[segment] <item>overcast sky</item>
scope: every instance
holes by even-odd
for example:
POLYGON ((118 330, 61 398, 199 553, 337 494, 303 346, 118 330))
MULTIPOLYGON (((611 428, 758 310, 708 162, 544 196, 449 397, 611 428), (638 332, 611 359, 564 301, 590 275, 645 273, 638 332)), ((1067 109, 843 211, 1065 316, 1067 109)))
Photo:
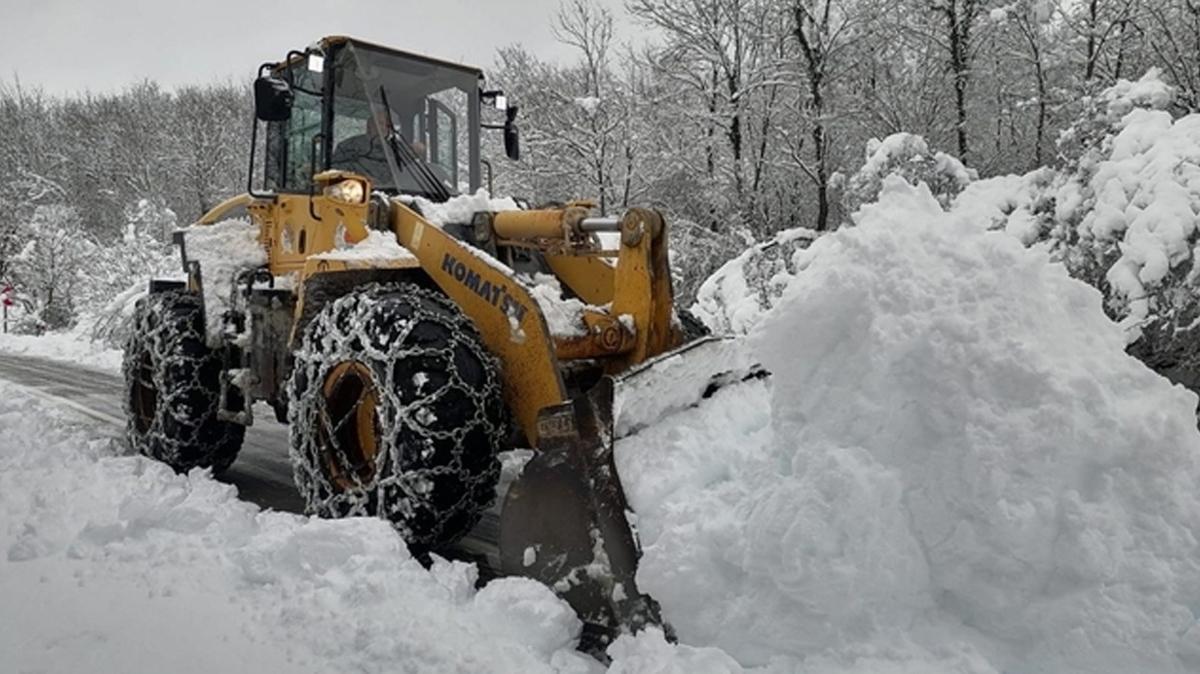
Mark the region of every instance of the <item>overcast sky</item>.
MULTIPOLYGON (((289 48, 300 48, 325 35, 350 35, 409 51, 488 68, 498 48, 517 42, 548 59, 569 59, 569 51, 554 41, 550 26, 560 0, 289 0, 281 3, 262 0, 0 0, 0 81, 11 83, 14 75, 26 86, 39 86, 51 93, 112 91, 149 77, 168 87, 226 79, 249 79, 261 62, 280 60, 289 48)), ((620 0, 600 0, 617 18, 619 40, 632 33, 620 0)))

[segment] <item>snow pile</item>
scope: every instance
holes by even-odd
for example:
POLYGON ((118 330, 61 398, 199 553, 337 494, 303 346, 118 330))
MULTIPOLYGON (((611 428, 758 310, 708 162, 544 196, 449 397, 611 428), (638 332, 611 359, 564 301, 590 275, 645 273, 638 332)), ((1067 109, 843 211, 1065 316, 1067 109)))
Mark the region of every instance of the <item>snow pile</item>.
POLYGON ((607 674, 739 674, 745 670, 731 657, 720 649, 709 647, 694 647, 669 643, 660 628, 649 628, 635 636, 622 635, 609 647, 607 654, 612 661, 607 674))
POLYGON ((194 225, 184 229, 186 255, 189 262, 197 260, 200 264, 205 311, 207 337, 210 345, 219 345, 221 341, 222 317, 230 309, 236 276, 243 271, 267 264, 267 254, 259 239, 259 227, 246 219, 232 219, 209 225, 194 225))
POLYGON ((794 260, 796 252, 810 246, 819 233, 805 228, 795 228, 778 232, 772 240, 749 248, 723 265, 700 286, 690 311, 715 334, 743 334, 749 331, 776 302, 797 271, 794 260))
POLYGON ((976 172, 967 168, 956 158, 944 152, 932 152, 925 139, 920 135, 898 132, 881 140, 873 138, 866 144, 866 163, 847 182, 843 197, 846 213, 854 213, 863 205, 877 200, 885 178, 896 173, 912 184, 922 182, 929 186, 943 208, 948 208, 955 196, 978 177, 976 172))
POLYGON ((618 464, 645 548, 638 584, 658 599, 684 643, 720 646, 742 664, 817 671, 916 671, 1183 672, 1200 668, 1200 444, 1193 413, 1196 396, 1171 385, 1125 354, 1123 333, 1101 311, 1099 294, 1011 238, 945 213, 927 189, 890 176, 880 203, 860 212, 859 225, 821 238, 796 256, 801 272, 746 341, 774 377, 718 392, 710 401, 617 444, 618 464))
POLYGON ((431 223, 440 227, 446 224, 470 224, 476 212, 496 212, 520 209, 518 205, 511 197, 491 198, 486 189, 481 188, 473 194, 460 194, 443 203, 437 203, 422 197, 414 197, 413 201, 417 206, 425 219, 431 223))
POLYGON ((380 262, 406 260, 416 260, 415 256, 397 242, 394 232, 371 230, 366 238, 359 242, 348 246, 312 256, 316 259, 334 260, 348 262, 380 262))
POLYGON ((198 672, 233 671, 293 672, 398 671, 586 672, 597 664, 573 651, 580 624, 568 607, 543 586, 529 580, 501 579, 476 592, 473 565, 438 561, 426 572, 385 522, 373 519, 321 520, 260 510, 236 499, 234 488, 214 481, 201 471, 178 476, 165 466, 140 457, 116 456, 116 442, 97 438, 9 386, 0 386, 0 597, 0 645, 5 671, 198 672))
POLYGON ((580 337, 588 333, 582 318, 583 311, 590 306, 577 298, 566 298, 557 277, 551 274, 536 273, 531 275, 519 275, 519 279, 537 303, 552 336, 565 338, 580 337))

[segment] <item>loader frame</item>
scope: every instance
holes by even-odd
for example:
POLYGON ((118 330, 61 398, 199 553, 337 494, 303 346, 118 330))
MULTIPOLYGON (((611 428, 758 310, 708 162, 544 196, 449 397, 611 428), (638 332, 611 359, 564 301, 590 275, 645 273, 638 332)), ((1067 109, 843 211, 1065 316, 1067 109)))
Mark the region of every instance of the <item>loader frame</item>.
MULTIPOLYGON (((504 397, 527 445, 537 448, 542 426, 560 424, 562 416, 548 412, 540 422, 541 411, 560 409, 606 374, 617 374, 683 342, 675 319, 665 220, 657 212, 633 207, 620 218, 589 218, 590 203, 574 201, 555 208, 478 214, 458 229, 467 236, 460 238, 426 220, 410 200, 377 192, 355 204, 327 195, 328 188, 344 181, 360 181, 365 195, 373 194, 370 177, 328 167, 333 125, 332 82, 351 75, 339 73, 337 54, 382 53, 426 67, 451 70, 481 81, 480 70, 340 37, 325 38, 305 51, 293 51, 280 63, 264 64, 259 71, 285 75, 316 57, 322 62, 322 162, 316 163, 309 188, 267 192, 252 190, 221 203, 200 218, 198 224, 210 224, 244 211, 259 227, 259 240, 269 257, 262 278, 294 276, 295 301, 277 300, 274 312, 230 317, 231 323, 253 329, 253 319, 278 325, 281 303, 293 311, 286 345, 253 336, 259 355, 235 354, 234 368, 253 372, 242 398, 269 401, 278 406, 287 365, 265 357, 268 347, 292 351, 308 319, 335 294, 328 288, 352 287, 363 281, 410 280, 440 289, 472 320, 505 373, 504 397), (534 260, 533 266, 551 271, 567 290, 590 306, 582 315, 585 332, 567 337, 552 335, 534 297, 499 258, 513 259, 513 252, 534 260), (401 260, 341 261, 320 255, 364 240, 372 229, 388 230, 415 257, 401 260), (603 230, 619 234, 619 248, 607 251, 597 247, 593 233, 603 230)), ((468 114, 469 186, 478 186, 479 88, 468 114)), ((247 308, 263 304, 249 284, 240 304, 247 308)), ((190 288, 200 287, 199 271, 185 259, 190 288)), ((246 419, 248 409, 228 411, 230 418, 246 419)), ((397 171, 397 156, 388 160, 397 171)), ((268 155, 267 163, 283 161, 268 155)))
MULTIPOLYGON (((200 228, 244 213, 258 228, 258 241, 268 255, 266 264, 238 275, 231 311, 221 318, 228 364, 221 380, 222 419, 249 426, 253 401, 268 400, 282 420, 288 401, 284 385, 306 324, 329 302, 368 282, 402 280, 440 291, 470 319, 487 349, 501 364, 503 397, 518 430, 516 442, 539 451, 526 470, 528 483, 511 488, 505 507, 524 513, 518 524, 501 527, 499 557, 503 573, 533 576, 559 589, 588 623, 613 633, 662 621, 653 600, 637 592, 634 576, 639 550, 625 513, 628 509, 613 462, 613 384, 620 375, 683 344, 683 336, 674 310, 666 222, 655 210, 631 207, 619 217, 593 217, 591 204, 582 200, 540 209, 475 213, 469 222, 436 225, 423 215, 417 202, 401 191, 374 191, 371 176, 329 166, 333 105, 327 99, 322 107, 321 161, 313 160, 308 188, 256 189, 253 151, 247 192, 219 204, 196 222, 200 228), (552 273, 566 290, 587 305, 579 318, 583 330, 567 335, 553 335, 537 301, 515 269, 552 273), (412 255, 380 260, 338 256, 337 251, 366 240, 373 231, 389 232, 412 255), (527 550, 538 537, 548 537, 541 562, 529 563, 527 550), (581 579, 581 568, 594 569, 606 565, 607 581, 581 579), (617 248, 601 247, 598 232, 615 234, 617 248)), ((333 53, 358 46, 437 66, 447 64, 335 36, 259 69, 261 78, 276 78, 264 88, 288 89, 279 76, 306 59, 321 58, 327 98, 338 73, 333 53)), ((479 90, 469 109, 469 188, 479 186, 479 90)), ((178 238, 189 291, 199 293, 204 283, 202 265, 187 256, 186 236, 178 238)), ((388 161, 394 176, 413 156, 401 156, 394 143, 388 161)), ((480 76, 479 70, 452 66, 480 76)))

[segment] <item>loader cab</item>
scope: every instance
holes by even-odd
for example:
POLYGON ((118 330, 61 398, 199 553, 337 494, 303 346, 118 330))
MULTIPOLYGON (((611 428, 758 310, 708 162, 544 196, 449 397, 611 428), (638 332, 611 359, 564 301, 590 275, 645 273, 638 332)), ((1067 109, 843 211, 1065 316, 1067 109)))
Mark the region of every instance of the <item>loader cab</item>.
MULTIPOLYGON (((311 193, 314 175, 333 168, 366 175, 376 189, 395 194, 409 194, 441 202, 458 193, 480 188, 481 70, 390 49, 346 38, 326 38, 304 52, 291 52, 283 63, 263 65, 255 89, 258 120, 267 122, 261 189, 271 193, 311 193), (275 81, 275 88, 259 86, 265 80, 275 81), (272 115, 271 102, 278 108, 272 115)), ((254 159, 252 154, 250 193, 256 193, 254 159)))

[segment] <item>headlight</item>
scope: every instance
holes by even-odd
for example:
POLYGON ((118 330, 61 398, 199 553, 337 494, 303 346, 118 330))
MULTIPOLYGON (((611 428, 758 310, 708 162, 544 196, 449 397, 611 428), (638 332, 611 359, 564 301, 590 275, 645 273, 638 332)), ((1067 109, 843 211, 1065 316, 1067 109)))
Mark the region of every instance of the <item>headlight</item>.
POLYGON ((359 204, 365 201, 366 194, 365 185, 362 181, 351 179, 347 179, 328 185, 324 190, 324 195, 333 200, 350 204, 359 204))

